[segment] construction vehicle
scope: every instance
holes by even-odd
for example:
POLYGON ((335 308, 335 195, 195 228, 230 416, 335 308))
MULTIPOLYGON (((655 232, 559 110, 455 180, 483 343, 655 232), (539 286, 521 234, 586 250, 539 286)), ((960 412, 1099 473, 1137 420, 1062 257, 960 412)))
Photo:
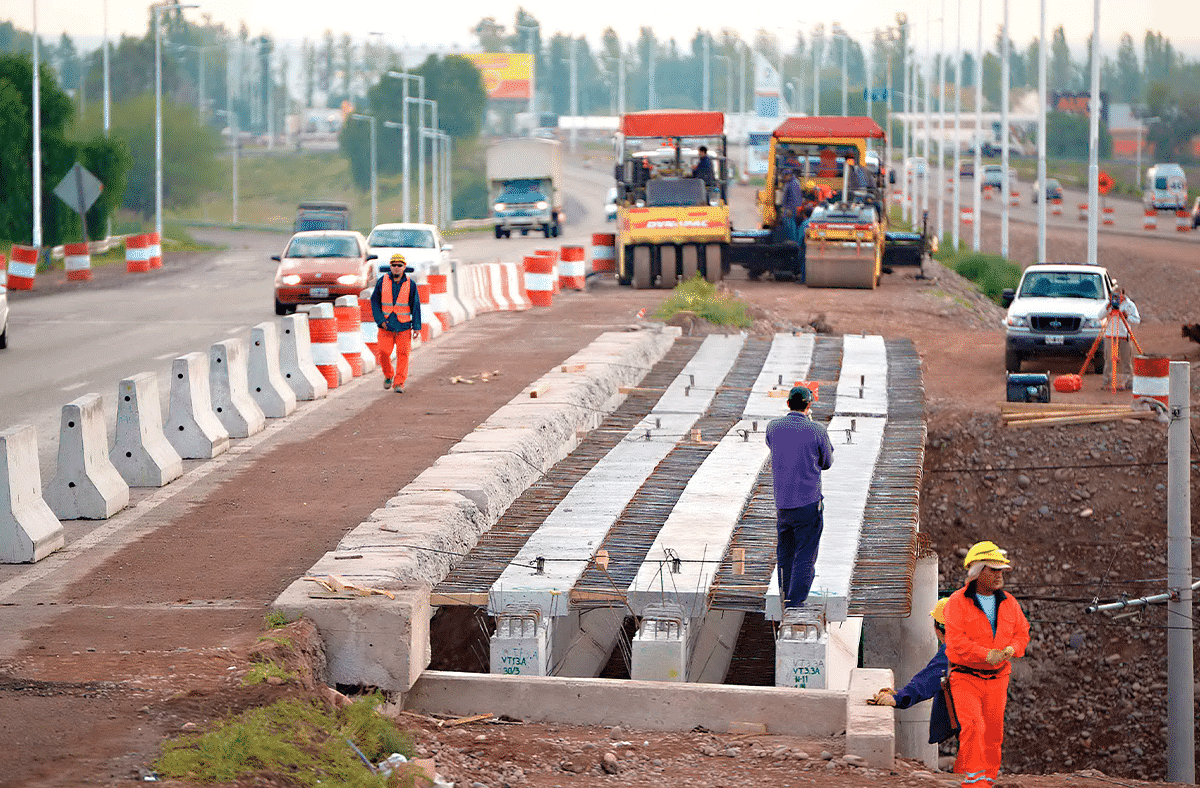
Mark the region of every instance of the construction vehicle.
POLYGON ((699 274, 712 283, 719 281, 726 268, 731 229, 727 196, 728 174, 723 112, 671 111, 643 111, 624 115, 616 138, 617 236, 618 282, 638 288, 672 287, 699 274), (712 170, 695 171, 701 146, 706 147, 712 170))
POLYGON ((752 279, 768 272, 778 279, 802 278, 809 287, 844 287, 874 289, 879 283, 884 255, 889 243, 900 243, 899 237, 888 240, 884 169, 868 166, 868 140, 884 138, 884 131, 869 117, 788 117, 770 136, 765 188, 757 194, 761 229, 732 232, 729 262, 746 267, 752 279), (808 217, 802 237, 791 237, 781 214, 786 171, 795 172, 805 192, 805 211, 811 210, 811 216, 795 218, 797 227, 808 217))

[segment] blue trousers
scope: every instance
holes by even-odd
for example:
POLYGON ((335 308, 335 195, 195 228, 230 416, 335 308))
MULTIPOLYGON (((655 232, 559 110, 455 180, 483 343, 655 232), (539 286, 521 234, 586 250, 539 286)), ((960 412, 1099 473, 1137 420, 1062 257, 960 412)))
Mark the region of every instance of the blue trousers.
POLYGON ((777 510, 777 562, 780 575, 780 586, 785 608, 801 607, 806 600, 815 577, 815 563, 818 554, 819 544, 823 529, 823 500, 806 506, 777 510))

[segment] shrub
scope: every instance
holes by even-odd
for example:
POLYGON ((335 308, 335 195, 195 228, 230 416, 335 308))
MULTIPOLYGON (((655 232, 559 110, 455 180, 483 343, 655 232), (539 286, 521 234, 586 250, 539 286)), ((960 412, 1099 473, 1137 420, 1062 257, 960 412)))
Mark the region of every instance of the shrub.
POLYGON ((998 303, 1003 290, 1007 288, 1015 288, 1020 280, 1021 270, 1019 266, 998 255, 967 253, 950 259, 945 262, 956 272, 975 283, 989 298, 998 303))
POLYGON ((672 292, 670 296, 658 309, 655 314, 656 318, 666 320, 680 312, 691 312, 714 324, 747 328, 753 325, 745 303, 726 295, 718 293, 716 285, 708 282, 697 274, 693 279, 680 283, 672 292))

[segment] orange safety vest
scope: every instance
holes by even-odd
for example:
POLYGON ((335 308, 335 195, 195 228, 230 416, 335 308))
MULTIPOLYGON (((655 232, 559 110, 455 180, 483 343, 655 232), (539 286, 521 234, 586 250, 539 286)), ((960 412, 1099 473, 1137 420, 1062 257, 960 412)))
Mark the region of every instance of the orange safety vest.
POLYGON ((386 275, 383 280, 381 295, 381 306, 386 320, 387 316, 394 314, 401 323, 411 322, 412 316, 409 302, 411 286, 411 280, 406 277, 401 285, 398 298, 393 299, 393 281, 391 275, 386 275))
POLYGON ((1007 675, 1011 669, 1008 660, 995 667, 987 663, 986 656, 990 649, 1002 649, 1011 645, 1014 649, 1014 657, 1022 657, 1029 640, 1029 624, 1017 601, 1003 591, 997 591, 997 624, 995 634, 986 615, 966 593, 971 584, 952 593, 944 611, 946 630, 946 654, 950 663, 997 676, 1007 675))

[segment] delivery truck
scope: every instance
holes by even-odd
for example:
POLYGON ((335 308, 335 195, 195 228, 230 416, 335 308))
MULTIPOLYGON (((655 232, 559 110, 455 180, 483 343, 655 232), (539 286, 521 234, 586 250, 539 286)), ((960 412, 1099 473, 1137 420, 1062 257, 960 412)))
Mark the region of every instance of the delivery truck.
POLYGON ((519 138, 499 141, 487 149, 486 170, 494 231, 497 239, 510 237, 514 230, 523 235, 539 230, 547 238, 559 236, 564 219, 562 187, 562 154, 560 141, 537 138, 519 138))

